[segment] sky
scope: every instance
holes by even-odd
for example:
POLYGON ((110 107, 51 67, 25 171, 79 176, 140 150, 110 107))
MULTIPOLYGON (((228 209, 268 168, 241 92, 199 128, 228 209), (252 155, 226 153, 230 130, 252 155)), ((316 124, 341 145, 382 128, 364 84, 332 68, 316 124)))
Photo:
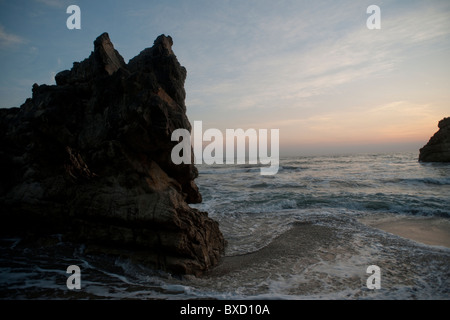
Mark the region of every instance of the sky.
POLYGON ((173 51, 188 73, 185 85, 187 113, 190 122, 203 121, 203 128, 232 129, 280 129, 280 155, 298 155, 358 152, 418 151, 437 130, 437 122, 450 114, 450 1, 380 0, 287 1, 279 0, 167 0, 163 1, 133 0, 128 1, 22 0, 12 1, 0 0, 0 107, 20 106, 30 95, 33 83, 54 84, 54 76, 60 71, 71 68, 73 63, 87 58, 93 49, 93 42, 103 31, 108 33, 115 47, 127 62, 145 48, 151 47, 158 34, 170 35, 174 42, 173 51), (78 5, 81 10, 81 29, 68 30, 66 24, 69 15, 66 10, 69 5, 78 5), (366 11, 371 4, 380 7, 381 29, 370 30, 366 24, 371 14, 366 11))

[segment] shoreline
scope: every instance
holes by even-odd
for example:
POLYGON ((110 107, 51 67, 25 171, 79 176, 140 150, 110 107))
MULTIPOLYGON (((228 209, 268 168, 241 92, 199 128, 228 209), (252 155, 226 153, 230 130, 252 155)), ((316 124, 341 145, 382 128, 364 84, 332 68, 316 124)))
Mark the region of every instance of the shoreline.
MULTIPOLYGON (((10 278, 12 282, 1 283, 3 298, 35 299, 45 293, 46 297, 68 299, 74 297, 59 280, 61 275, 53 270, 63 270, 78 260, 83 263, 83 297, 95 299, 174 299, 223 299, 242 300, 281 299, 285 300, 374 299, 448 299, 448 288, 450 252, 449 248, 428 246, 386 233, 347 216, 325 216, 320 213, 292 223, 290 228, 276 237, 267 245, 258 250, 244 254, 224 257, 220 264, 201 277, 189 276, 180 278, 156 274, 152 270, 134 263, 130 260, 110 256, 80 255, 73 256, 73 250, 58 243, 45 247, 38 246, 36 251, 17 246, 15 251, 9 249, 12 244, 3 247, 1 261, 4 279, 10 278), (372 290, 367 287, 368 267, 376 264, 382 270, 381 290, 372 290), (8 268, 12 260, 21 268, 8 268), (36 265, 40 266, 40 277, 36 278, 36 265)), ((377 222, 387 222, 389 217, 381 216, 377 222)))
POLYGON ((311 217, 304 221, 293 223, 292 228, 278 236, 266 246, 259 250, 242 255, 226 256, 218 266, 196 281, 188 281, 186 285, 195 287, 200 284, 205 288, 213 288, 218 292, 232 292, 231 297, 258 299, 264 298, 291 299, 440 299, 447 297, 447 285, 442 283, 448 280, 449 249, 443 247, 449 243, 439 238, 435 239, 430 235, 439 236, 438 230, 443 230, 445 235, 449 236, 450 221, 440 218, 416 218, 386 216, 356 219, 345 217, 311 217), (372 264, 381 268, 383 276, 381 290, 371 290, 367 287, 368 269, 372 264), (403 227, 408 232, 397 238, 380 229, 388 226, 403 227), (425 238, 419 238, 416 230, 420 226, 426 229, 425 238), (436 247, 422 245, 423 241, 429 242, 431 240, 436 247))
POLYGON ((368 226, 379 229, 386 232, 421 243, 434 246, 441 246, 450 248, 450 220, 448 219, 435 217, 419 217, 397 216, 385 214, 384 216, 368 217, 359 218, 358 221, 368 226))

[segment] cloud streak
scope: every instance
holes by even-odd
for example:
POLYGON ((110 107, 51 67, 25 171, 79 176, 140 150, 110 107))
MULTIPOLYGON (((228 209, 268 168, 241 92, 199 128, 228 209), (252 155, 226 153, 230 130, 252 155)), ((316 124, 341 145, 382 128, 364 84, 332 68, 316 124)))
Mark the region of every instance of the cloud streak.
POLYGON ((50 7, 59 8, 61 8, 65 6, 66 1, 60 0, 35 0, 36 2, 41 3, 50 7))
POLYGON ((274 102, 281 108, 294 105, 301 107, 302 100, 330 92, 343 85, 374 77, 386 77, 398 70, 401 63, 413 52, 426 52, 430 44, 439 43, 450 35, 450 24, 447 11, 441 11, 439 7, 430 7, 424 12, 422 8, 410 9, 396 16, 386 16, 382 24, 382 30, 368 30, 365 26, 364 16, 358 24, 333 32, 327 37, 316 31, 318 20, 322 29, 330 31, 341 20, 349 17, 335 14, 325 21, 320 13, 315 17, 305 15, 289 17, 269 16, 264 21, 247 19, 248 24, 241 36, 233 41, 225 29, 229 21, 220 29, 224 34, 221 47, 212 50, 231 48, 229 55, 214 55, 214 60, 207 56, 208 48, 204 43, 201 64, 197 66, 200 73, 214 72, 215 76, 208 81, 196 84, 190 91, 194 101, 201 107, 236 110, 272 108, 274 102))
POLYGON ((0 25, 0 48, 4 48, 22 44, 25 43, 25 39, 17 35, 7 32, 4 27, 0 25))

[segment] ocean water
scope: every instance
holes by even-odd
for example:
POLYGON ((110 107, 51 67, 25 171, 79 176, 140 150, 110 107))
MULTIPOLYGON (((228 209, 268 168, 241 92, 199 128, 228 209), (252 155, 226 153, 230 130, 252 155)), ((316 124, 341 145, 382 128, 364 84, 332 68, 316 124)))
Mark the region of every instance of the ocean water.
POLYGON ((261 176, 258 165, 198 165, 200 175, 196 181, 203 196, 203 203, 192 206, 209 213, 210 217, 218 221, 228 243, 222 264, 202 277, 179 277, 149 269, 125 259, 85 255, 83 245, 65 243, 55 234, 53 244, 35 244, 33 248, 21 246, 21 239, 1 239, 0 274, 0 298, 29 299, 245 299, 450 299, 450 249, 444 246, 428 245, 403 238, 361 223, 364 218, 418 219, 426 225, 431 217, 438 224, 450 224, 450 164, 420 164, 415 153, 292 157, 280 159, 280 171, 274 176, 261 176), (81 290, 71 291, 66 288, 66 267, 77 264, 81 269, 81 290), (381 290, 371 290, 367 286, 369 265, 378 265, 381 271, 381 290))

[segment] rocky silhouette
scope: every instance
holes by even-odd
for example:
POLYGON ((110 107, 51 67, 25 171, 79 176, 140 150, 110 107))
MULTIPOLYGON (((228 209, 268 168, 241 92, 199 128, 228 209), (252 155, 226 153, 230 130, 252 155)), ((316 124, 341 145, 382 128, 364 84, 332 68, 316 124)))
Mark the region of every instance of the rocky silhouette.
POLYGON ((108 33, 103 33, 94 42, 94 50, 87 59, 56 75, 56 85, 32 85, 32 96, 20 108, 0 109, 0 207, 2 218, 1 229, 3 234, 14 234, 29 237, 55 233, 62 234, 65 239, 85 243, 87 253, 97 252, 122 255, 153 267, 179 274, 200 274, 217 264, 224 250, 225 242, 217 223, 205 213, 190 207, 187 203, 199 203, 202 199, 194 180, 199 173, 193 164, 175 165, 171 160, 171 149, 179 142, 171 141, 171 133, 178 128, 192 129, 186 113, 184 84, 187 74, 172 51, 173 42, 170 36, 159 35, 152 47, 144 50, 127 64, 111 43, 108 33))
POLYGON ((419 161, 426 162, 450 162, 450 116, 441 120, 438 124, 439 130, 431 137, 429 141, 424 147, 420 149, 419 161))

